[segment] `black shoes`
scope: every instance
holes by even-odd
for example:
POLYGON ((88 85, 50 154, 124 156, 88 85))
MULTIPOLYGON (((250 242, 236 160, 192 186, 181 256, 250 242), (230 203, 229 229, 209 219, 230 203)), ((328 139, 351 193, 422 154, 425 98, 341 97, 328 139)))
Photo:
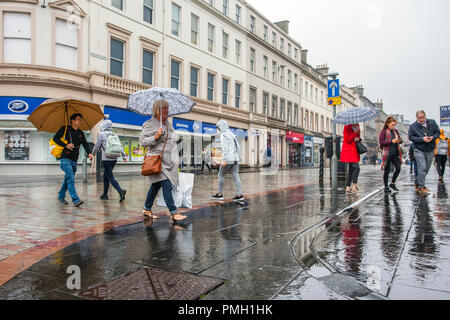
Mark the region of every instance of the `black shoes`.
POLYGON ((385 186, 384 190, 385 194, 389 194, 393 192, 389 189, 389 186, 385 186))
POLYGON ((391 183, 389 186, 390 188, 397 192, 399 192, 399 190, 396 186, 395 184, 391 183))
POLYGON ((217 200, 224 200, 224 199, 223 195, 222 195, 218 193, 214 195, 213 194, 212 199, 217 200))
POLYGON ((243 195, 238 195, 234 197, 233 200, 234 201, 243 201, 244 199, 243 195))
POLYGON ((78 207, 84 203, 85 202, 81 200, 77 200, 79 201, 74 202, 75 207, 78 207))
POLYGON ((59 198, 58 199, 58 200, 61 204, 66 205, 68 205, 68 203, 65 199, 59 198))
POLYGON ((124 199, 125 201, 125 198, 126 190, 122 190, 120 193, 120 201, 121 203, 124 199))
POLYGON ((104 200, 108 200, 108 196, 106 195, 102 195, 101 194, 100 199, 104 200))

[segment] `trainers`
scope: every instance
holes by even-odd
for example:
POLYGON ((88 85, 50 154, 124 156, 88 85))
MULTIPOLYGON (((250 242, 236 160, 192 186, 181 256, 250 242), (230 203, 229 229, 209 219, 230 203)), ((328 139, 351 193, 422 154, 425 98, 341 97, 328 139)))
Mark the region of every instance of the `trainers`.
POLYGON ((221 195, 218 193, 214 195, 213 194, 212 199, 218 200, 222 200, 224 199, 223 195, 221 195))
POLYGON ((234 201, 243 201, 244 199, 243 195, 238 195, 234 197, 233 200, 234 201))
POLYGON ((58 199, 58 200, 61 204, 66 205, 68 205, 68 203, 65 199, 59 198, 58 199))
POLYGON ((77 200, 79 201, 74 202, 75 207, 78 207, 84 203, 85 202, 81 200, 77 200))
POLYGON ((120 202, 124 201, 125 199, 126 190, 121 190, 120 195, 120 202))
POLYGON ((439 178, 439 182, 443 182, 443 177, 441 175, 439 178))
POLYGON ((388 194, 393 192, 388 188, 390 187, 386 186, 385 185, 384 192, 388 194))
POLYGON ((102 195, 101 194, 100 199, 104 200, 108 200, 108 196, 106 195, 102 195))
POLYGON ((396 186, 395 184, 391 183, 389 186, 390 188, 397 192, 399 192, 399 190, 396 186))
POLYGON ((429 194, 431 193, 429 189, 425 187, 423 187, 419 189, 419 192, 422 194, 429 194))

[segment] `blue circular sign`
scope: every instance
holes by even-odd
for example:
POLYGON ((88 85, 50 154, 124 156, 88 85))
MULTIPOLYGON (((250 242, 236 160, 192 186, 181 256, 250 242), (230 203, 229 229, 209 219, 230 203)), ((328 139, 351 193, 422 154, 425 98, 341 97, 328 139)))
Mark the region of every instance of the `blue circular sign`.
POLYGON ((8 108, 11 112, 18 113, 22 113, 28 110, 29 106, 28 105, 25 101, 19 100, 13 100, 8 104, 8 108))

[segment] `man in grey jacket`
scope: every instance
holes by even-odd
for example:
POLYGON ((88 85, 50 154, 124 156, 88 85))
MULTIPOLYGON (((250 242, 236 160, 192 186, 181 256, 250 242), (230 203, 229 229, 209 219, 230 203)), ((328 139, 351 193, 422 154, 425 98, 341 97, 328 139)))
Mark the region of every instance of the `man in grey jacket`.
MULTIPOLYGON (((120 202, 124 201, 126 192, 126 190, 121 189, 120 185, 115 178, 113 174, 113 170, 117 162, 117 158, 113 158, 109 157, 105 154, 105 150, 107 145, 108 136, 114 134, 112 130, 112 122, 109 120, 104 120, 101 126, 102 131, 99 134, 95 145, 92 154, 96 155, 100 148, 102 149, 102 162, 104 169, 104 189, 103 194, 99 197, 103 200, 108 200, 108 195, 109 185, 112 184, 119 194, 120 198, 120 202)), ((126 160, 127 154, 122 149, 121 154, 125 162, 126 160)))
POLYGON ((220 136, 222 151, 222 163, 220 167, 218 176, 219 180, 219 188, 218 193, 212 196, 213 199, 218 200, 224 200, 223 193, 222 193, 224 182, 224 178, 226 171, 226 167, 231 167, 232 174, 237 191, 237 196, 233 197, 233 201, 240 201, 244 200, 242 193, 242 187, 241 182, 239 176, 239 144, 233 132, 229 128, 226 120, 219 120, 216 126, 220 132, 220 136))

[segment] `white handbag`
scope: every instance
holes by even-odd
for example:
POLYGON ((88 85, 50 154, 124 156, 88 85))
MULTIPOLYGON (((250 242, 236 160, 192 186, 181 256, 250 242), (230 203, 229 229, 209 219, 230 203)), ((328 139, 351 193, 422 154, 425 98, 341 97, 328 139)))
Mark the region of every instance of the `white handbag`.
MULTIPOLYGON (((178 187, 172 190, 172 195, 174 203, 177 208, 185 208, 192 209, 192 193, 195 175, 192 173, 179 173, 179 183, 178 187)), ((158 194, 157 205, 162 207, 166 207, 166 204, 164 200, 163 193, 161 188, 158 194)))

